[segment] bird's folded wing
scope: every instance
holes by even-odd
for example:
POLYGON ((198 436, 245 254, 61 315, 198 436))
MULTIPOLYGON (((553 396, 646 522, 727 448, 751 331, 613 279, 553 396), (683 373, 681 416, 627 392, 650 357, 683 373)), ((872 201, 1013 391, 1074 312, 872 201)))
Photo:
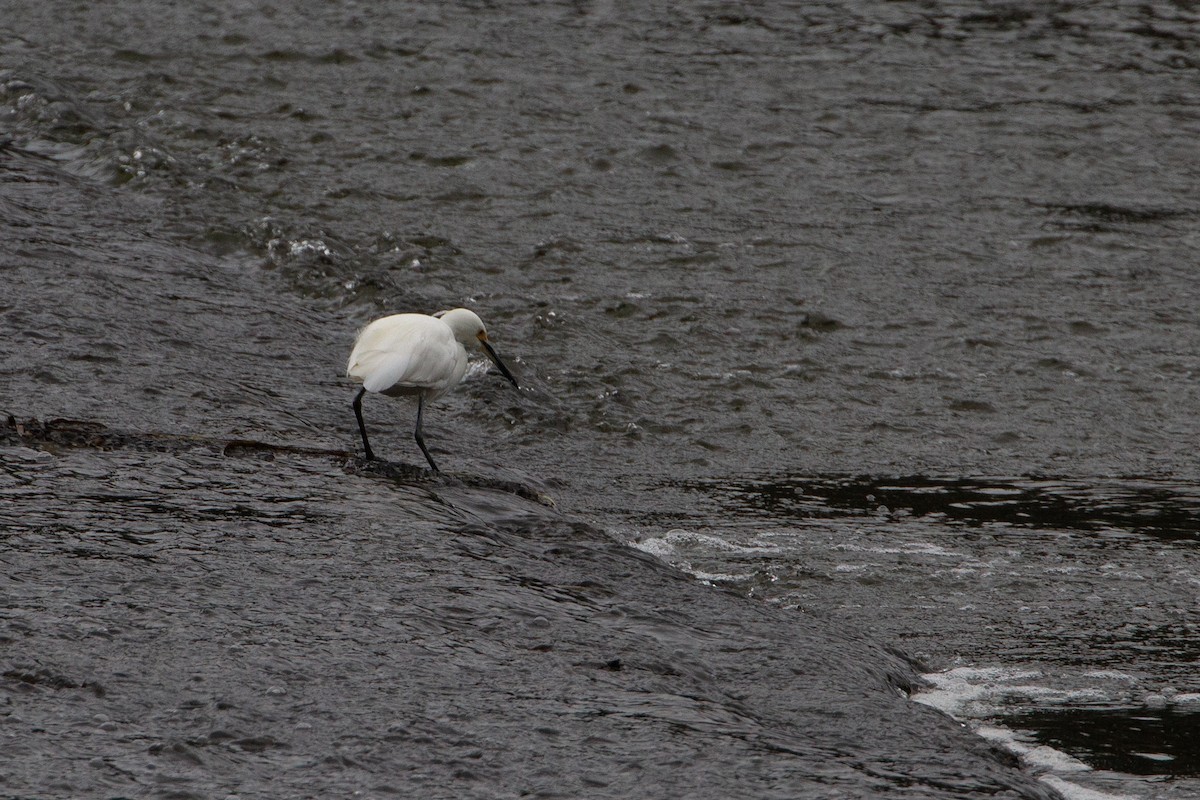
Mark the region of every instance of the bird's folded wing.
POLYGON ((372 392, 383 392, 395 386, 428 387, 433 386, 447 379, 447 375, 453 371, 455 348, 452 340, 448 342, 439 337, 417 332, 404 337, 403 342, 385 342, 359 353, 352 374, 364 376, 363 387, 372 392))

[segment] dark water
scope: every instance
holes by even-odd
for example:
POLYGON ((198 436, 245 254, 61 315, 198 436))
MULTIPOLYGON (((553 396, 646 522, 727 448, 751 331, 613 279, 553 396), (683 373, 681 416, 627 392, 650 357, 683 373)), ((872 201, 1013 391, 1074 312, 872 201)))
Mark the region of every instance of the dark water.
POLYGON ((40 4, 13 2, 0 11, 0 204, 5 352, 0 409, 14 416, 4 433, 4 722, 16 754, 0 770, 8 796, 412 795, 957 796, 1048 793, 1054 784, 996 760, 984 742, 900 694, 922 669, 1011 689, 973 717, 1008 720, 1095 768, 1078 782, 1120 795, 1200 797, 1193 764, 1175 747, 1200 689, 1196 461, 1200 320, 1196 259, 1199 16, 1190 2, 1122 7, 1068 3, 630 4, 40 4), (353 460, 352 386, 339 376, 355 329, 386 311, 476 307, 524 389, 477 369, 427 416, 425 434, 447 477, 424 476, 404 403, 367 399, 376 448, 394 467, 371 471, 353 460), (1052 704, 1182 721, 1180 725, 1094 724, 1091 749, 1054 731, 1052 704), (685 580, 622 540, 724 584, 724 590, 685 580))

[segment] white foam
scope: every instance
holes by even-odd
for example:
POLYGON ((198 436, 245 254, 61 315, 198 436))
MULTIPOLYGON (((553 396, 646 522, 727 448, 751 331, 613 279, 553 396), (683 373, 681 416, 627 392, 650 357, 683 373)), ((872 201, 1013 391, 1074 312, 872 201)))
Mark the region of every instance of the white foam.
POLYGON ((1067 800, 1139 800, 1131 795, 1108 793, 1084 787, 1066 780, 1054 775, 1042 775, 1040 780, 1055 789, 1067 800))
POLYGON ((780 548, 774 545, 753 543, 744 545, 735 543, 718 536, 677 528, 668 531, 660 537, 650 537, 634 543, 634 547, 657 556, 662 557, 679 552, 683 546, 694 547, 710 552, 719 551, 723 553, 756 554, 779 552, 780 548))
POLYGON ((937 688, 921 692, 914 699, 956 717, 979 719, 995 715, 1011 709, 1013 705, 1069 706, 1100 703, 1112 700, 1112 693, 1101 688, 1092 686, 1065 688, 1055 688, 1044 685, 1044 674, 1037 670, 997 667, 980 668, 962 667, 939 673, 929 674, 922 676, 937 688))
POLYGON ((698 580, 708 583, 719 583, 743 581, 751 579, 753 575, 749 573, 742 574, 730 573, 711 573, 694 569, 687 571, 698 580))
POLYGON ((464 381, 472 381, 487 373, 491 368, 491 362, 485 359, 478 359, 468 363, 468 367, 464 377, 464 381))
POLYGON ((997 726, 982 725, 974 730, 982 737, 1001 746, 1017 755, 1029 766, 1058 772, 1088 772, 1092 769, 1089 765, 1057 749, 1044 745, 1031 745, 1022 741, 1014 731, 997 726))
MULTIPOLYGON (((935 686, 934 690, 925 690, 915 696, 914 700, 938 709, 952 716, 974 718, 989 716, 998 710, 1004 697, 1013 693, 1019 688, 1010 685, 1016 681, 1023 681, 1041 676, 1040 672, 1033 670, 996 667, 960 667, 944 672, 927 674, 922 677, 935 686)), ((1041 692, 1041 687, 1021 687, 1019 689, 1023 694, 1027 688, 1041 692)))
MULTIPOLYGON (((962 720, 982 720, 1012 708, 1013 704, 1064 705, 1095 702, 1110 696, 1098 687, 1054 688, 1037 684, 1049 678, 1039 670, 1007 667, 961 667, 922 676, 936 688, 916 694, 913 699, 962 720)), ((1038 778, 1055 789, 1067 800, 1136 800, 1129 795, 1106 792, 1083 786, 1061 776, 1072 776, 1077 780, 1087 774, 1089 781, 1095 781, 1097 774, 1088 764, 1066 753, 1049 746, 1032 743, 1028 735, 993 724, 977 722, 972 727, 979 735, 1017 755, 1026 766, 1035 772, 1045 772, 1038 778)), ((1133 679, 1119 671, 1097 671, 1086 676, 1123 683, 1133 679)))
POLYGON ((631 543, 634 548, 642 551, 665 561, 670 561, 672 556, 676 551, 673 545, 665 539, 661 538, 652 538, 644 540, 636 541, 631 543))

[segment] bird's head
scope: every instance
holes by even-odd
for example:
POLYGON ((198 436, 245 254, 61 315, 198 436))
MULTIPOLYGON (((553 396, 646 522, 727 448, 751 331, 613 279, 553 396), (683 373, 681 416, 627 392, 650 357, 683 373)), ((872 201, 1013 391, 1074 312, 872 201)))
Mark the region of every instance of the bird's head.
POLYGON ((478 342, 489 358, 496 366, 504 377, 512 383, 515 387, 519 388, 517 381, 496 353, 489 341, 486 329, 481 319, 474 312, 463 307, 435 314, 450 327, 456 339, 465 346, 471 344, 473 340, 478 342))

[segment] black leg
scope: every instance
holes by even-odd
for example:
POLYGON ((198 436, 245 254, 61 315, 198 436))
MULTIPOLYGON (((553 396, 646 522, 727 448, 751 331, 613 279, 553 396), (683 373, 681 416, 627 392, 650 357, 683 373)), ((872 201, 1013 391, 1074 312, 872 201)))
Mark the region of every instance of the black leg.
POLYGON ((370 460, 375 460, 366 432, 361 409, 361 403, 366 390, 362 388, 351 403, 356 416, 367 459, 370 460))
POLYGON ((426 446, 423 440, 422 431, 422 419, 424 395, 420 394, 418 397, 418 410, 414 437, 418 445, 425 456, 433 472, 437 473, 439 471, 426 446))

